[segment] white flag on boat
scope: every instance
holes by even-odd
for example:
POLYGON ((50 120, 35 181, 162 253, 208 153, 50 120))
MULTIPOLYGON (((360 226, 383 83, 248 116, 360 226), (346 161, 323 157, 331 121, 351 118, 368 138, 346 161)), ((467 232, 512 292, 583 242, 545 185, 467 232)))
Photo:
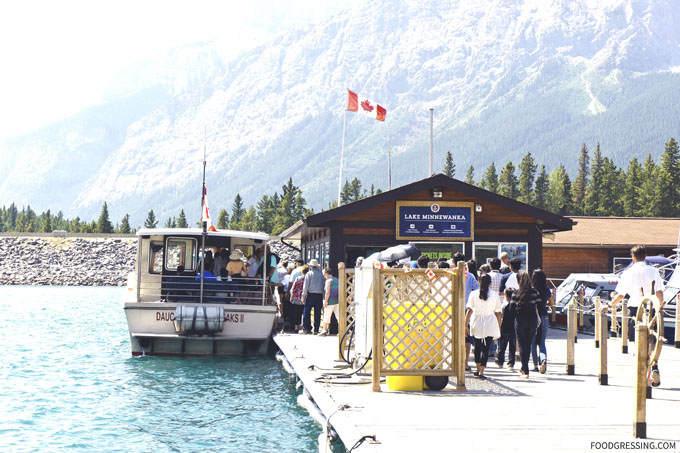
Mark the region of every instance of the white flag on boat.
POLYGON ((209 212, 209 208, 207 194, 207 188, 204 183, 203 189, 202 208, 202 222, 206 222, 207 230, 210 231, 217 231, 215 227, 212 224, 209 212))

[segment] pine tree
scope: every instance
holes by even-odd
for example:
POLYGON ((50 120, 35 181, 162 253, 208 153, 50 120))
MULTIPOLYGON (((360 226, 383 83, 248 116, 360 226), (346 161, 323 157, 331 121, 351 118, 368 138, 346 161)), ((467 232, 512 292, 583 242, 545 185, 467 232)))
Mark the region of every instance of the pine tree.
POLYGON ((350 183, 346 180, 341 191, 340 199, 340 203, 343 205, 348 203, 352 201, 352 189, 350 183))
POLYGON ((256 215, 256 230, 262 232, 271 233, 273 225, 274 210, 270 199, 265 193, 257 204, 256 215))
POLYGON ((537 166, 530 152, 528 152, 523 158, 519 166, 520 173, 519 177, 518 194, 518 201, 528 204, 533 203, 534 193, 534 183, 536 175, 537 166))
POLYGON ((546 198, 546 206, 549 211, 562 215, 568 215, 572 211, 571 182, 567 173, 563 165, 560 165, 551 172, 549 177, 547 197, 546 198))
POLYGON ((232 213, 230 225, 231 229, 238 230, 240 229, 241 225, 242 218, 245 211, 242 198, 241 198, 239 193, 236 194, 232 207, 232 213))
POLYGON ((453 163, 452 154, 450 150, 446 152, 445 164, 443 168, 443 174, 449 177, 453 178, 455 174, 455 164, 453 163))
POLYGON ((498 193, 499 189, 499 184, 495 164, 496 163, 492 162, 487 169, 479 185, 486 190, 491 192, 498 193))
POLYGON ((79 216, 76 217, 76 218, 71 221, 71 223, 70 232, 77 233, 81 232, 81 225, 79 216))
POLYGON ((655 192, 657 181, 658 168, 651 156, 649 152, 645 161, 642 172, 642 181, 639 190, 639 199, 641 215, 645 217, 653 217, 657 211, 657 201, 655 192))
POLYGON ((144 224, 144 227, 150 229, 156 228, 158 221, 157 221, 154 213, 151 209, 148 213, 147 217, 144 224))
POLYGON ((350 185, 350 190, 352 201, 357 201, 362 198, 365 198, 362 194, 362 185, 359 179, 355 177, 351 182, 350 185))
POLYGON ((585 212, 584 201, 588 184, 589 159, 587 146, 583 142, 578 162, 578 171, 572 187, 572 195, 575 212, 578 214, 582 214, 585 212))
POLYGON ((49 209, 45 212, 42 230, 42 232, 52 233, 52 227, 51 214, 49 209))
POLYGON ((96 225, 96 231, 100 233, 113 233, 113 226, 109 218, 108 208, 106 202, 104 202, 101 209, 99 218, 96 225))
POLYGON ((176 228, 176 219, 171 217, 168 217, 167 222, 166 220, 165 227, 168 228, 176 228))
POLYGON ((474 178, 474 168, 472 165, 468 168, 464 182, 471 185, 475 185, 474 178))
POLYGON ((664 217, 677 217, 680 212, 680 154, 677 141, 671 137, 669 141, 665 144, 665 150, 662 156, 657 178, 655 191, 656 207, 654 215, 664 217))
POLYGON ((188 224, 185 213, 183 209, 181 209, 179 216, 177 220, 177 227, 180 228, 188 228, 188 224))
POLYGON ((302 219, 306 217, 305 212, 306 214, 306 200, 302 196, 302 191, 298 189, 294 202, 294 211, 293 215, 295 221, 302 219))
POLYGON ((257 214, 255 208, 251 205, 245 212, 242 219, 242 229, 245 231, 250 231, 255 232, 257 224, 257 214))
POLYGON ((606 156, 603 160, 602 187, 602 196, 600 205, 597 211, 597 216, 623 216, 623 211, 622 196, 624 185, 624 177, 622 172, 618 169, 611 159, 606 156))
POLYGON ((120 233, 125 234, 130 234, 131 232, 131 228, 129 223, 130 215, 126 213, 123 217, 120 224, 120 233))
POLYGON ((219 212, 217 224, 216 228, 221 229, 228 229, 229 227, 229 218, 227 210, 223 208, 219 212))
POLYGON ((595 153, 593 157, 593 162, 590 170, 590 182, 586 188, 584 202, 583 214, 591 216, 596 215, 602 204, 603 200, 603 173, 604 161, 600 151, 600 146, 598 142, 595 153))
POLYGON ((541 209, 546 209, 546 201, 549 185, 548 175, 544 165, 541 165, 541 171, 536 179, 535 186, 534 206, 541 209))
POLYGON ((629 217, 637 217, 641 215, 640 211, 639 196, 639 186, 641 185, 641 181, 642 168, 638 162, 637 158, 633 157, 625 174, 625 182, 622 197, 623 211, 623 215, 629 217))
POLYGON ((515 175, 515 168, 512 162, 508 162, 502 170, 499 178, 498 189, 499 194, 512 199, 516 199, 518 194, 518 183, 517 178, 515 175))

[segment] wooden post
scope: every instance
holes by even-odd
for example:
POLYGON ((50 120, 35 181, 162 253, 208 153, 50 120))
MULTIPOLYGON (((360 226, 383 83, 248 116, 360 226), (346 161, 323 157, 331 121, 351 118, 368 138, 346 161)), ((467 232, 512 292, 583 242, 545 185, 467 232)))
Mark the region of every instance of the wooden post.
POLYGON ((675 331, 675 348, 680 348, 680 293, 676 299, 676 310, 675 331))
POLYGON ((646 402, 647 372, 647 348, 648 326, 643 323, 638 323, 636 327, 636 341, 637 347, 636 364, 635 387, 635 401, 634 438, 646 438, 646 402))
MULTIPOLYGON (((628 354, 628 325, 629 327, 628 318, 628 300, 623 298, 622 303, 622 321, 621 325, 622 335, 622 354, 628 354)), ((615 317, 616 315, 614 312, 613 316, 615 317)))
POLYGON ((578 297, 578 331, 582 331, 584 326, 584 303, 583 292, 579 290, 578 297))
POLYGON ((556 322, 556 309, 557 311, 555 304, 555 293, 553 292, 550 299, 552 303, 551 308, 551 326, 554 326, 556 322))
POLYGON ((377 392, 381 392, 380 381, 380 374, 382 366, 382 357, 383 353, 382 349, 383 341, 383 294, 382 281, 379 269, 373 269, 372 288, 373 310, 372 361, 372 391, 377 392))
MULTIPOLYGON (((594 314, 595 325, 594 323, 595 333, 594 337, 595 339, 595 348, 600 348, 600 338, 601 336, 600 331, 602 327, 600 312, 600 296, 595 297, 594 305, 595 309, 594 314)), ((606 321, 605 324, 606 326, 606 321)))
MULTIPOLYGON (((600 336, 599 340, 600 356, 600 366, 599 381, 600 385, 608 385, 607 355, 607 350, 608 330, 606 326, 608 318, 607 309, 596 312, 596 317, 600 319, 600 324, 598 332, 600 336)), ((599 307, 599 300, 596 302, 599 307)))
POLYGON ((343 262, 339 262, 338 265, 338 299, 339 303, 338 310, 338 347, 339 359, 343 360, 342 351, 344 349, 343 338, 346 332, 347 318, 347 308, 346 285, 346 279, 345 266, 343 262))
MULTIPOLYGON (((570 332, 569 327, 567 329, 568 335, 569 337, 569 335, 573 337, 573 342, 576 343, 578 342, 577 328, 576 321, 576 314, 577 310, 578 300, 576 296, 573 296, 571 302, 569 303, 573 304, 575 312, 574 317, 574 323, 573 330, 571 334, 568 332, 570 332)), ((567 314, 567 319, 568 327, 570 322, 569 318, 569 314, 567 314)))
POLYGON ((451 277, 450 300, 452 324, 451 329, 452 336, 451 340, 452 348, 452 367, 454 375, 457 379, 458 373, 458 343, 459 339, 458 332, 459 327, 457 289, 458 282, 456 274, 452 274, 451 277))
POLYGON ((575 375, 574 352, 574 345, 576 338, 576 324, 577 320, 576 318, 575 299, 572 299, 568 305, 567 314, 567 375, 575 375))
POLYGON ((456 391, 462 392, 466 391, 465 374, 466 357, 465 344, 465 265, 462 261, 458 263, 455 280, 456 282, 455 287, 456 307, 457 313, 456 317, 457 323, 456 335, 457 339, 457 350, 456 357, 457 361, 456 372, 456 391))

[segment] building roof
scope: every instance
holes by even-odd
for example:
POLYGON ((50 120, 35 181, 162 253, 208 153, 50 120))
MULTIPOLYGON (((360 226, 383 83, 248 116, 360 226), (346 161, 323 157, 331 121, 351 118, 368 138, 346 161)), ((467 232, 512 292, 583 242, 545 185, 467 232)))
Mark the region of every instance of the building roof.
POLYGON ((307 227, 324 226, 329 222, 350 214, 370 209, 384 203, 403 199, 412 193, 439 187, 462 193, 480 200, 495 204, 529 217, 535 218, 540 225, 542 231, 560 231, 572 229, 572 220, 567 218, 494 193, 441 174, 437 174, 427 178, 366 198, 309 216, 306 220, 307 227))
POLYGON ((544 239, 543 244, 544 248, 577 247, 619 247, 628 248, 638 244, 643 244, 649 247, 668 247, 673 248, 678 245, 678 235, 680 228, 680 218, 643 218, 621 217, 570 217, 574 222, 573 230, 557 232, 553 241, 544 239))

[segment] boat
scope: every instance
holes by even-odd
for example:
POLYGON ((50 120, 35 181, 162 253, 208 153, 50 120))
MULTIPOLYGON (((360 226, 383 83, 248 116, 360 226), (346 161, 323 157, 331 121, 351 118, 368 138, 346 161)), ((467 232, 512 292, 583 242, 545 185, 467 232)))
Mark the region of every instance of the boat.
POLYGON ((132 356, 153 355, 203 356, 208 355, 261 355, 267 352, 278 311, 273 295, 262 276, 262 265, 254 278, 236 276, 221 278, 206 271, 206 265, 221 249, 245 257, 253 256, 261 251, 264 263, 268 262, 266 243, 271 239, 267 234, 230 230, 208 231, 204 224, 204 228, 183 228, 141 229, 137 231, 138 247, 135 271, 128 275, 128 286, 124 299, 124 309, 129 329, 132 356))

